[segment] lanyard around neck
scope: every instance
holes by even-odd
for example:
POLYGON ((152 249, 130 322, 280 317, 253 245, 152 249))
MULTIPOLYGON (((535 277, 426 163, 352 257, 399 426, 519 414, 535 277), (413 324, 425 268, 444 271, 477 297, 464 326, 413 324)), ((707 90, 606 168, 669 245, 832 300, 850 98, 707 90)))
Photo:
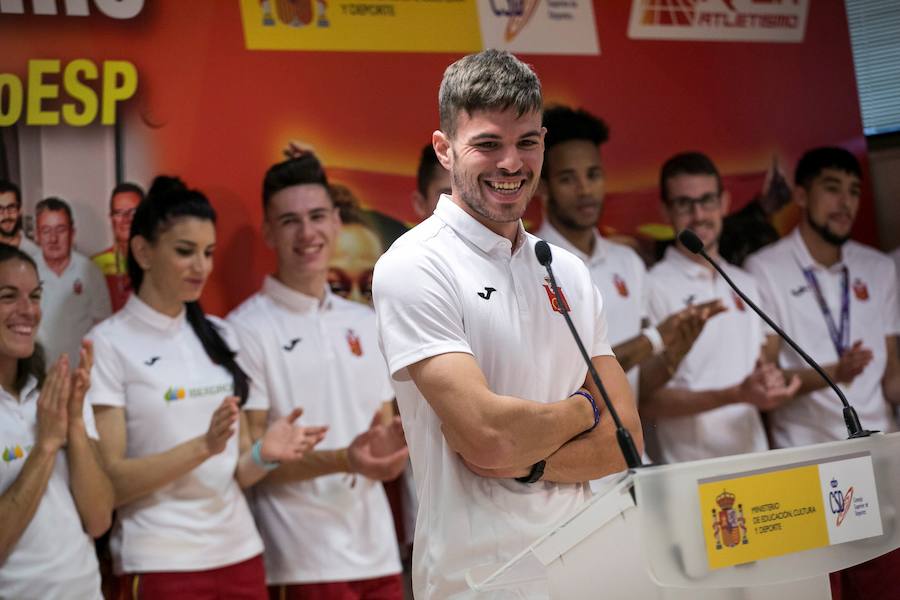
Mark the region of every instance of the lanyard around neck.
POLYGON ((840 318, 840 328, 836 324, 831 311, 825 299, 818 281, 812 268, 804 268, 803 273, 809 285, 813 292, 826 323, 832 342, 839 356, 843 355, 844 351, 849 347, 850 333, 849 300, 849 274, 848 269, 845 265, 841 270, 842 280, 840 318))

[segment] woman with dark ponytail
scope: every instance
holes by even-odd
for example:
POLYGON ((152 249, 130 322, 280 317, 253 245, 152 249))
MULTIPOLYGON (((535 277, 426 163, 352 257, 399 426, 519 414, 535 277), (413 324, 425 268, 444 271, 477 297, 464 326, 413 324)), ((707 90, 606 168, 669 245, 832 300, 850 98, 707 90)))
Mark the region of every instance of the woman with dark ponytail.
POLYGON ((91 331, 96 356, 89 393, 101 438, 100 449, 116 495, 117 517, 111 541, 115 572, 123 576, 125 598, 266 598, 262 544, 241 489, 254 484, 281 461, 297 460, 322 438, 325 429, 294 426, 299 410, 274 423, 256 443, 252 443, 242 408, 254 408, 253 385, 237 362, 236 342, 225 321, 205 315, 198 301, 211 268, 215 241, 215 211, 200 191, 187 189, 179 179, 158 177, 134 214, 129 242, 128 271, 135 292, 123 309, 91 331))

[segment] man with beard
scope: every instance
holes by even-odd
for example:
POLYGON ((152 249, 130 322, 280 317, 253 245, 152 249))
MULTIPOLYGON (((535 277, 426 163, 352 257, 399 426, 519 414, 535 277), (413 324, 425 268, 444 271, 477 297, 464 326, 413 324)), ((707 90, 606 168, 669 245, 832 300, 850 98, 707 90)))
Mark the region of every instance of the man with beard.
POLYGON ((116 185, 111 194, 109 215, 114 240, 112 246, 93 256, 92 260, 100 269, 105 277, 111 300, 113 311, 118 311, 126 302, 132 291, 127 272, 128 241, 135 210, 144 197, 144 191, 136 184, 126 182, 116 185))
MULTIPOLYGON (((543 156, 542 93, 536 73, 507 51, 488 50, 461 59, 446 69, 439 91, 440 129, 432 135, 436 154, 451 176, 451 194, 442 196, 432 216, 397 240, 376 264, 373 293, 380 339, 387 360, 408 441, 419 501, 413 559, 413 585, 417 598, 474 598, 465 581, 466 570, 481 564, 506 562, 578 507, 590 494, 585 482, 625 468, 609 412, 597 410, 594 385, 587 380, 587 369, 559 311, 568 309, 619 414, 641 450, 640 426, 628 382, 607 341, 603 301, 582 261, 562 248, 552 248, 554 271, 560 283, 564 307, 558 305, 534 252, 538 239, 524 231, 521 218, 538 185, 543 156)), ((547 597, 546 584, 532 583, 508 591, 515 598, 547 597)))
POLYGON ((64 351, 70 358, 78 355, 83 336, 96 324, 111 314, 109 295, 101 273, 91 260, 73 249, 75 230, 71 209, 67 203, 58 198, 51 197, 40 201, 35 208, 37 241, 41 251, 36 260, 43 287, 42 305, 43 321, 38 338, 46 352, 48 361, 55 361, 64 351))
MULTIPOLYGON (((806 152, 796 166, 793 199, 803 212, 799 225, 783 239, 749 257, 745 267, 757 276, 764 307, 778 324, 821 364, 842 389, 866 429, 890 432, 898 429, 889 403, 900 406, 900 360, 897 355, 900 320, 897 274, 889 256, 849 239, 859 206, 862 170, 855 156, 843 148, 821 147, 806 152)), ((768 415, 771 438, 776 447, 791 447, 846 438, 841 402, 812 369, 778 337, 770 336, 766 355, 799 376, 802 383, 798 397, 768 415)), ((832 585, 843 598, 886 598, 896 594, 896 574, 900 564, 900 551, 896 551, 832 575, 832 585)))
MULTIPOLYGON (((892 432, 897 428, 888 402, 900 403, 900 364, 897 351, 897 337, 900 333, 900 313, 896 271, 889 256, 849 239, 859 206, 861 170, 857 159, 845 149, 825 147, 808 151, 799 161, 795 175, 794 200, 804 213, 797 227, 778 242, 749 257, 746 267, 757 277, 764 306, 776 321, 841 385, 850 403, 855 406, 864 428, 892 432)), ((791 447, 846 438, 841 403, 825 383, 803 360, 776 336, 769 337, 768 356, 799 375, 802 382, 798 398, 771 413, 769 423, 774 444, 778 447, 791 447)))
POLYGON ((22 231, 21 196, 20 188, 11 181, 0 179, 0 242, 17 248, 36 259, 40 253, 39 247, 26 237, 22 231))
MULTIPOLYGON (((652 320, 659 320, 675 311, 699 302, 719 299, 728 309, 710 321, 678 367, 669 383, 641 400, 641 418, 655 420, 662 461, 679 462, 764 450, 769 448, 760 412, 775 409, 793 396, 801 383, 796 377, 787 385, 783 374, 773 363, 762 360, 764 339, 762 322, 703 259, 676 242, 667 249, 663 260, 655 265, 648 275, 649 314, 652 320)), ((729 210, 730 194, 722 188, 719 172, 707 155, 689 151, 670 158, 662 167, 659 186, 666 215, 674 230, 691 229, 698 235, 710 256, 719 260, 718 243, 724 214, 729 210)), ((721 260, 723 269, 750 298, 758 297, 754 280, 748 273, 721 260)))
POLYGON ((543 125, 547 128, 541 196, 545 219, 534 235, 573 253, 584 261, 603 298, 609 326, 609 341, 636 394, 638 390, 638 365, 641 365, 642 394, 648 393, 666 382, 670 373, 688 351, 708 318, 725 309, 717 300, 704 307, 688 306, 669 316, 656 327, 648 325, 646 309, 646 268, 637 253, 627 246, 605 240, 597 230, 605 195, 605 173, 601 163, 600 146, 608 140, 609 130, 603 121, 585 111, 555 105, 544 112, 543 125))

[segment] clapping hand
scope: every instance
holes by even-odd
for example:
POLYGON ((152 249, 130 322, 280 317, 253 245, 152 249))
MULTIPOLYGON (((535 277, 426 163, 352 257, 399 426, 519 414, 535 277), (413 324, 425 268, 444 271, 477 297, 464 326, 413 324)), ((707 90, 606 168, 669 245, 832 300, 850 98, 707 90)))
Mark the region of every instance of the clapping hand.
POLYGON ((394 417, 389 424, 381 424, 381 414, 379 410, 375 415, 368 430, 358 435, 348 447, 348 458, 352 472, 360 474, 370 479, 384 481, 389 481, 397 478, 405 468, 408 456, 408 451, 401 423, 399 417, 394 417))
POLYGON ((295 421, 302 415, 303 409, 295 408, 291 413, 274 421, 268 428, 262 438, 262 445, 260 449, 260 455, 265 462, 286 462, 300 460, 305 453, 312 449, 324 438, 328 428, 327 426, 305 426, 295 425, 295 421))

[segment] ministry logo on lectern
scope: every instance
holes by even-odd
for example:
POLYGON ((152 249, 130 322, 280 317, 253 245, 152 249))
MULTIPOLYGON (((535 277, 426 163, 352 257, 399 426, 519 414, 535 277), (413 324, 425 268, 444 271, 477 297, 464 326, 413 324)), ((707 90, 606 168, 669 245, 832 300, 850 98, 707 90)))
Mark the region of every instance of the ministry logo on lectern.
POLYGON ((717 550, 721 550, 723 546, 734 547, 740 544, 748 544, 747 530, 743 513, 742 504, 737 504, 737 509, 734 508, 736 495, 723 489, 722 493, 716 497, 716 503, 719 508, 712 508, 712 524, 717 550))

